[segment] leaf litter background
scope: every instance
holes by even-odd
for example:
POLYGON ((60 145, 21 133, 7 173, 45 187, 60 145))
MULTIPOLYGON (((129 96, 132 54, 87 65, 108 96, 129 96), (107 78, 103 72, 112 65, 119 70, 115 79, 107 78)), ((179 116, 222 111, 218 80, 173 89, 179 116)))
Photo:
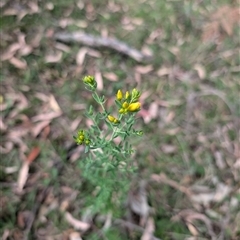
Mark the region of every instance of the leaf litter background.
POLYGON ((235 1, 141 1, 137 4, 132 1, 1 1, 1 89, 0 93, 1 115, 1 179, 1 218, 0 233, 2 239, 160 239, 240 239, 240 187, 239 182, 240 156, 239 133, 240 117, 239 52, 239 10, 235 1), (74 146, 72 136, 79 127, 86 127, 92 125, 84 117, 84 111, 92 101, 90 94, 86 92, 81 83, 82 75, 93 74, 98 82, 98 90, 106 93, 108 107, 112 104, 117 89, 135 87, 142 90, 142 109, 138 116, 138 127, 143 129, 146 135, 140 140, 135 140, 136 154, 132 157, 139 170, 132 178, 131 189, 117 218, 110 213, 106 215, 92 215, 90 209, 86 209, 86 201, 96 193, 82 178, 78 163, 84 160, 83 147, 74 146))

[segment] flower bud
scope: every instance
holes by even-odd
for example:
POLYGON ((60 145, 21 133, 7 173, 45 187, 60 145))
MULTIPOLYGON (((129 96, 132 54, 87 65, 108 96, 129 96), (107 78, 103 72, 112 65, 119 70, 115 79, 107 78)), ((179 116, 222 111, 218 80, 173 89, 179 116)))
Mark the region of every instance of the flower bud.
POLYGON ((119 111, 120 114, 126 113, 125 112, 126 109, 121 108, 119 111))
POLYGON ((138 101, 139 98, 141 94, 140 91, 139 91, 134 88, 132 91, 132 95, 131 96, 132 102, 134 102, 138 101))
POLYGON ((128 108, 129 104, 126 102, 125 101, 122 105, 123 110, 124 109, 128 108))
POLYGON ((129 112, 135 112, 139 110, 140 110, 140 108, 141 104, 138 102, 134 103, 131 103, 127 109, 129 112))
POLYGON ((83 141, 84 139, 84 135, 81 135, 77 138, 79 138, 79 140, 83 141))
POLYGON ((97 87, 97 83, 94 77, 92 76, 86 76, 82 79, 85 85, 91 89, 88 90, 95 91, 97 87))
POLYGON ((108 115, 108 120, 113 123, 116 124, 120 123, 118 122, 120 121, 116 118, 110 115, 108 115))
POLYGON ((136 135, 141 136, 143 135, 143 131, 141 129, 140 131, 136 131, 136 135))
POLYGON ((123 95, 121 90, 118 90, 117 94, 116 95, 117 100, 121 101, 120 100, 122 99, 123 95))
POLYGON ((128 99, 130 95, 128 91, 125 93, 125 99, 127 100, 128 99))
POLYGON ((113 122, 116 124, 120 123, 119 122, 119 120, 115 118, 113 122))

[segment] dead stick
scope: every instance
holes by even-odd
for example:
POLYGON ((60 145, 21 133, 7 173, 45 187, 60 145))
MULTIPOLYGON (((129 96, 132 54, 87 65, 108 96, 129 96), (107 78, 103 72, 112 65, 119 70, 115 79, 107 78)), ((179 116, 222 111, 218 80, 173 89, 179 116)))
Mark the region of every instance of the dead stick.
POLYGON ((67 43, 79 43, 87 46, 94 47, 103 47, 110 48, 128 56, 139 62, 143 62, 151 60, 151 56, 143 54, 143 53, 129 46, 125 43, 116 39, 112 38, 101 37, 97 37, 90 34, 88 34, 81 32, 75 32, 71 33, 67 32, 59 32, 54 35, 54 39, 67 43))
POLYGON ((166 184, 184 193, 188 196, 191 196, 192 192, 187 188, 168 178, 167 177, 165 174, 161 173, 160 175, 154 174, 152 174, 151 179, 157 182, 161 182, 166 184))

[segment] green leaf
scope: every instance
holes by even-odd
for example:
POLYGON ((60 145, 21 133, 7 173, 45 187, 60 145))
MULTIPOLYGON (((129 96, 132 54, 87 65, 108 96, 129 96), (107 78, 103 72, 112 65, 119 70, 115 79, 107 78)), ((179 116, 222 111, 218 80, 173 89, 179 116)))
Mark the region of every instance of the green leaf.
POLYGON ((105 96, 103 95, 100 99, 101 103, 104 104, 105 102, 105 96))
POLYGON ((93 106, 91 104, 87 113, 90 117, 91 116, 93 115, 93 106))
POLYGON ((106 120, 105 122, 109 129, 113 130, 113 127, 111 123, 106 120))
POLYGON ((121 153, 121 150, 116 148, 112 148, 112 151, 117 153, 121 153))
POLYGON ((96 116, 96 118, 101 119, 106 119, 107 118, 107 114, 105 113, 98 113, 96 116))
POLYGON ((121 103, 117 100, 115 100, 116 105, 120 108, 122 107, 121 103))
POLYGON ((89 151, 89 146, 85 146, 85 150, 84 153, 88 153, 89 151))
POLYGON ((98 96, 95 92, 92 94, 92 96, 97 103, 100 103, 98 96))
POLYGON ((93 132, 96 132, 94 131, 99 132, 99 130, 98 126, 92 125, 90 126, 90 130, 93 130, 93 132))

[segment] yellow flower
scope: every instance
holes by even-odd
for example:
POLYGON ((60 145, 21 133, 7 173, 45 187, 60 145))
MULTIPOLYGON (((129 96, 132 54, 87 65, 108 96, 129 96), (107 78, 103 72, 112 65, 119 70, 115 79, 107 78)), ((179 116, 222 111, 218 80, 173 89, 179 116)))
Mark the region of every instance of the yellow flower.
POLYGON ((87 84, 88 82, 88 84, 92 84, 96 81, 95 80, 93 76, 86 76, 83 78, 83 82, 87 84))
POLYGON ((121 108, 119 111, 120 114, 122 114, 126 112, 128 110, 126 109, 121 108))
POLYGON ((113 122, 116 124, 119 123, 119 120, 115 118, 113 122))
POLYGON ((84 139, 84 135, 81 135, 77 138, 79 138, 79 140, 83 141, 84 139))
POLYGON ((115 119, 116 118, 110 115, 108 115, 108 119, 110 122, 114 122, 115 119))
POLYGON ((113 123, 118 124, 119 122, 120 121, 116 118, 110 115, 108 115, 108 120, 113 123))
POLYGON ((141 105, 140 102, 135 102, 137 103, 131 103, 127 109, 129 112, 134 112, 140 110, 141 105))
POLYGON ((130 95, 128 91, 125 93, 125 99, 128 99, 130 95))
POLYGON ((125 101, 122 105, 123 110, 124 109, 128 108, 129 104, 126 102, 125 101))
POLYGON ((116 95, 117 100, 121 101, 120 100, 122 99, 123 95, 121 90, 118 90, 117 94, 116 95))

